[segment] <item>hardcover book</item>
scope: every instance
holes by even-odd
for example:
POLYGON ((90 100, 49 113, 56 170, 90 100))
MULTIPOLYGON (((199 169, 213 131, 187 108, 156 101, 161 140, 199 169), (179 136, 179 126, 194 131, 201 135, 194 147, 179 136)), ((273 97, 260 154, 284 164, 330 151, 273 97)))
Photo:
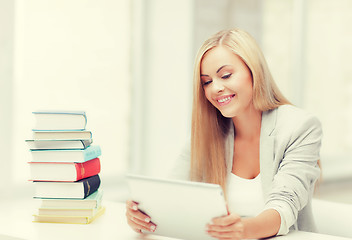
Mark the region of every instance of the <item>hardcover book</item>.
POLYGON ((34 198, 66 198, 79 199, 83 199, 87 197, 98 189, 100 185, 100 179, 99 175, 95 175, 88 178, 83 179, 75 182, 49 182, 35 181, 33 182, 35 191, 34 198))
POLYGON ((58 209, 62 208, 67 209, 82 209, 97 208, 101 206, 103 194, 103 190, 99 189, 84 199, 55 199, 57 198, 40 199, 38 198, 35 200, 40 201, 38 204, 40 208, 53 208, 58 209))
POLYGON ((59 216, 51 215, 34 215, 34 222, 57 223, 61 223, 80 224, 88 224, 92 222, 93 220, 102 215, 105 211, 105 207, 101 207, 95 214, 94 216, 63 216, 57 215, 59 216))
POLYGON ((83 216, 92 217, 100 210, 101 206, 99 208, 81 209, 83 208, 77 209, 66 209, 62 208, 58 209, 48 208, 39 208, 38 211, 38 215, 44 216, 42 215, 61 216, 83 216))
POLYGON ((65 139, 59 140, 50 139, 46 140, 45 139, 41 140, 35 139, 26 140, 27 145, 29 146, 30 150, 39 150, 68 149, 75 149, 82 150, 90 146, 92 142, 92 138, 88 139, 74 140, 63 140, 65 139))
POLYGON ((50 140, 73 140, 90 139, 92 138, 92 134, 91 131, 85 130, 83 131, 33 131, 33 139, 36 140, 45 140, 43 139, 50 140))
POLYGON ((65 150, 61 149, 49 150, 31 150, 32 161, 30 162, 74 162, 81 163, 99 157, 101 154, 101 149, 99 145, 92 145, 83 150, 65 150))
POLYGON ((57 111, 59 112, 51 111, 40 111, 38 112, 33 112, 35 119, 35 124, 33 130, 83 130, 86 128, 87 120, 86 113, 83 111, 57 111))
POLYGON ((68 163, 44 162, 29 162, 30 171, 31 177, 30 181, 77 181, 81 179, 96 175, 100 173, 101 167, 99 158, 94 158, 94 159, 81 163, 74 163, 76 162, 68 163))

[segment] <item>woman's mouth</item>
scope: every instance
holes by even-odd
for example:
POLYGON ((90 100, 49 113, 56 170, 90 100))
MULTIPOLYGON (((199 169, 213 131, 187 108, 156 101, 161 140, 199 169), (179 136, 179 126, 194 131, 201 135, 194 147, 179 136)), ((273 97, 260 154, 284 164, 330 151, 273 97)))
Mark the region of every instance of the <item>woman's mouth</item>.
POLYGON ((231 102, 231 101, 235 95, 234 93, 233 95, 229 95, 221 97, 218 97, 216 100, 219 105, 222 106, 226 105, 231 102))

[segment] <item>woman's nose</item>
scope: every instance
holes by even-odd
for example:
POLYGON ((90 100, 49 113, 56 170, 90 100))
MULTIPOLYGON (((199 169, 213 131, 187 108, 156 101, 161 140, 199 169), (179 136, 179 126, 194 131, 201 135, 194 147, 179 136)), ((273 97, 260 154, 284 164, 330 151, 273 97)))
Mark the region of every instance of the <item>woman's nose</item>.
POLYGON ((216 94, 217 93, 224 91, 225 87, 224 86, 221 82, 217 80, 213 80, 213 90, 216 94))

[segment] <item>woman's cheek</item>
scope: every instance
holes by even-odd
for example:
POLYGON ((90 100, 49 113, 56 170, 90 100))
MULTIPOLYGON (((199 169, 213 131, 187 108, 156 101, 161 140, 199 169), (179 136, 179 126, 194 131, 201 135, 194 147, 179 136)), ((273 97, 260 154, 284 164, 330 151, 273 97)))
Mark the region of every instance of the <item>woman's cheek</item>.
POLYGON ((205 90, 205 96, 209 102, 213 105, 214 105, 214 104, 210 95, 209 91, 205 90))

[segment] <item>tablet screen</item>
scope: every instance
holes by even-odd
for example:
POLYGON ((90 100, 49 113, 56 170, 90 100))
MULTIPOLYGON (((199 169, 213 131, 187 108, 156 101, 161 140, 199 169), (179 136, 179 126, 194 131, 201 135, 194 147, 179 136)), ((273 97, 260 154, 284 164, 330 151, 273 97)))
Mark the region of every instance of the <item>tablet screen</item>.
POLYGON ((227 215, 226 203, 224 197, 222 189, 219 185, 213 184, 174 180, 163 179, 129 174, 127 177, 130 193, 130 199, 139 203, 139 209, 149 215, 153 223, 157 225, 156 231, 153 234, 176 238, 189 239, 213 239, 206 232, 206 224, 210 223, 212 218, 227 215))

